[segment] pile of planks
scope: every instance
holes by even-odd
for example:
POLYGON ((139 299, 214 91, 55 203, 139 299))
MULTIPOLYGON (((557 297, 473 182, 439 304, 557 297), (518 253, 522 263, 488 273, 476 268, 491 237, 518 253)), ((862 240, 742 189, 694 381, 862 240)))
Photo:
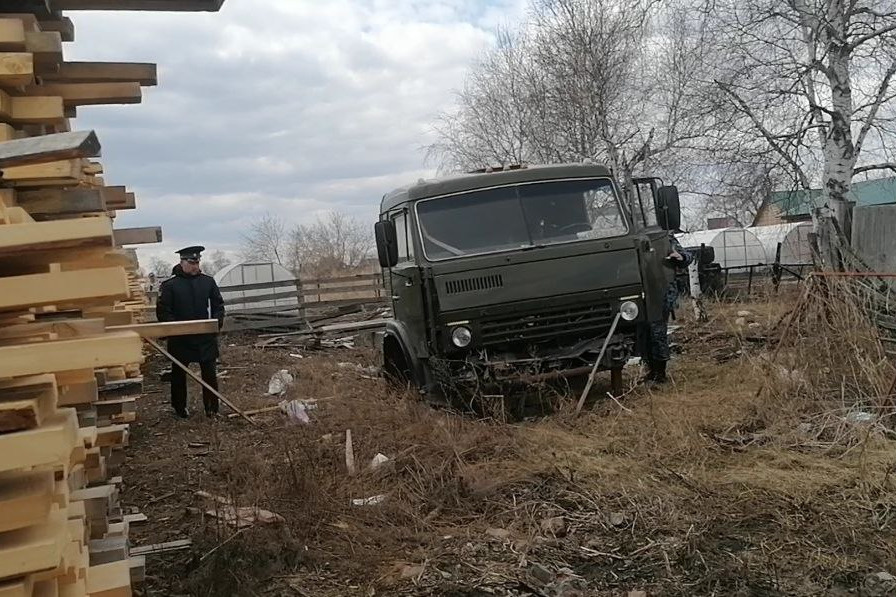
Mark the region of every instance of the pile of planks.
POLYGON ((221 0, 170 3, 160 0, 4 0, 0 5, 0 597, 54 595, 108 597, 131 595, 132 580, 140 580, 144 561, 129 554, 129 518, 118 503, 122 484, 120 469, 142 382, 140 369, 143 347, 138 329, 148 309, 135 252, 124 246, 162 240, 158 228, 113 230, 116 211, 135 208, 135 196, 124 187, 105 184, 99 143, 94 133, 70 132, 79 105, 140 102, 142 86, 156 84, 156 65, 140 64, 65 62, 62 43, 73 40, 73 23, 59 10, 100 9, 159 10, 169 8, 215 11, 221 0))

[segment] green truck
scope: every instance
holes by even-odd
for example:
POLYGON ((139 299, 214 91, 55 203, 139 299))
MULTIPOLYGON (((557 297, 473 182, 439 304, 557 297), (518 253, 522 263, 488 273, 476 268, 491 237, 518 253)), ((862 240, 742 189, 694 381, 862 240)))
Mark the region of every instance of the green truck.
POLYGON ((433 180, 422 180, 384 195, 375 229, 378 258, 391 292, 394 317, 388 321, 383 341, 384 372, 390 377, 413 385, 431 397, 441 397, 460 386, 483 391, 491 385, 579 377, 588 374, 606 343, 599 369, 612 371, 614 390, 621 390, 623 365, 638 351, 638 324, 661 318, 663 298, 673 274, 663 263, 669 252, 669 231, 680 227, 679 191, 655 178, 635 179, 632 192, 623 194, 609 169, 594 163, 493 169, 433 180), (607 338, 615 319, 617 328, 607 338))

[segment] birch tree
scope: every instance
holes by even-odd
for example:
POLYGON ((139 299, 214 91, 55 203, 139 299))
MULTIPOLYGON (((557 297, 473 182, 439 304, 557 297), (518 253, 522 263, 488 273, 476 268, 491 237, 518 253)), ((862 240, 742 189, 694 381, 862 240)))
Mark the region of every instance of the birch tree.
POLYGON ((890 157, 887 141, 892 132, 893 100, 892 78, 896 71, 896 3, 890 0, 714 0, 706 10, 716 24, 715 52, 724 52, 728 60, 715 65, 715 84, 727 98, 732 117, 728 130, 751 134, 777 156, 797 188, 822 187, 826 208, 818 215, 822 229, 830 223, 836 235, 849 233, 847 202, 854 175, 883 169, 896 171, 896 164, 890 157))

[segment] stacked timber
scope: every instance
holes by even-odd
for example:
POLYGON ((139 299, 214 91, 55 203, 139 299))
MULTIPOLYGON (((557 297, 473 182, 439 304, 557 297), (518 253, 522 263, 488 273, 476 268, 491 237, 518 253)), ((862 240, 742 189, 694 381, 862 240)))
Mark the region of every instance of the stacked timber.
POLYGON ((70 131, 79 105, 139 103, 143 86, 156 84, 156 67, 151 64, 65 62, 63 44, 74 39, 74 27, 60 9, 217 10, 222 0, 179 2, 168 0, 4 0, 0 5, 0 597, 65 596, 117 597, 131 595, 132 580, 141 578, 143 559, 129 555, 129 517, 123 514, 119 500, 123 486, 120 471, 141 388, 142 341, 137 331, 148 309, 135 252, 125 246, 162 240, 159 228, 114 230, 116 211, 136 208, 135 196, 125 187, 105 184, 97 135, 70 131))

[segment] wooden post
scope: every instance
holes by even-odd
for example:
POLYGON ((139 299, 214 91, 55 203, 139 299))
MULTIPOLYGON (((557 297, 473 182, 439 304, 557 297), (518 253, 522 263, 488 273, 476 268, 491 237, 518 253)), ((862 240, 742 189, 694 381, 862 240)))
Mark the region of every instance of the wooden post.
POLYGON ((185 365, 178 360, 151 338, 145 337, 143 339, 158 352, 170 360, 175 365, 182 369, 193 379, 216 396, 226 405, 251 424, 256 426, 256 422, 249 417, 232 403, 193 372, 185 365))
POLYGON ((775 261, 773 267, 773 285, 775 293, 777 293, 779 288, 780 283, 782 274, 781 265, 781 261, 782 243, 778 241, 776 249, 775 261))
POLYGON ((617 312, 610 329, 605 339, 600 352, 589 376, 587 383, 579 400, 574 414, 578 415, 581 411, 592 386, 601 361, 606 351, 610 339, 614 333, 621 317, 621 312, 617 312))

